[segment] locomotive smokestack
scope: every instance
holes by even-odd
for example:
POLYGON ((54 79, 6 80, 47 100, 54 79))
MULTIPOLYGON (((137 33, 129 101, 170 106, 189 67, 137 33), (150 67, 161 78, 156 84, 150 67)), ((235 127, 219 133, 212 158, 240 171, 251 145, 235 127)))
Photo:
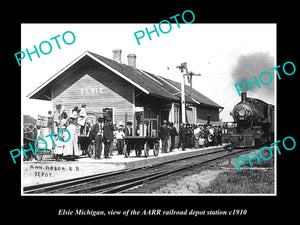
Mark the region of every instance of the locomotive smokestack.
POLYGON ((241 101, 244 102, 246 101, 247 93, 246 92, 242 92, 241 95, 241 101))

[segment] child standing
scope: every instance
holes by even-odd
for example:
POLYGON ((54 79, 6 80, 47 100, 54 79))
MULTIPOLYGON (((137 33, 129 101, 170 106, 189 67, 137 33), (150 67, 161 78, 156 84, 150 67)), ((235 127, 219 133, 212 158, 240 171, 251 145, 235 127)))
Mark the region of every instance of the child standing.
POLYGON ((115 136, 117 140, 117 150, 119 155, 123 154, 124 142, 125 135, 124 130, 124 126, 121 124, 119 124, 118 129, 115 135, 115 136))

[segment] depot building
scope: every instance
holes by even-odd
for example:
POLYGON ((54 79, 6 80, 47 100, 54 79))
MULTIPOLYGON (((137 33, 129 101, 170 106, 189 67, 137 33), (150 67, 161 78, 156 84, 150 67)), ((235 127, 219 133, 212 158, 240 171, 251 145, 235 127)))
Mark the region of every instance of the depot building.
MULTIPOLYGON (((86 111, 88 115, 96 118, 98 114, 105 112, 110 115, 110 120, 115 124, 127 121, 133 121, 137 111, 145 118, 157 118, 160 125, 164 119, 173 123, 178 130, 181 120, 181 109, 180 105, 181 87, 180 83, 174 81, 152 73, 136 68, 136 54, 128 54, 128 65, 121 63, 121 50, 116 48, 113 52, 113 60, 88 51, 85 52, 63 68, 33 91, 27 97, 34 99, 38 99, 48 101, 53 101, 53 112, 56 111, 59 105, 64 107, 68 115, 75 106, 81 107, 82 103, 87 105, 86 111)), ((186 112, 186 119, 187 123, 196 124, 200 122, 205 124, 209 120, 211 124, 215 123, 219 124, 219 112, 224 108, 199 92, 186 86, 185 90, 186 112)))

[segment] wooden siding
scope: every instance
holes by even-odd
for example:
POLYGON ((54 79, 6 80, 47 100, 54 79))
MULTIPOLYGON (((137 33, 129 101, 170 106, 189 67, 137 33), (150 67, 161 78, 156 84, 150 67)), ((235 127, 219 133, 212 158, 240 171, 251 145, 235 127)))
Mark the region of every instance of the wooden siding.
POLYGON ((101 112, 101 108, 111 107, 114 108, 114 124, 125 120, 125 113, 128 113, 128 119, 132 121, 133 105, 133 86, 109 70, 98 64, 90 60, 75 70, 68 72, 67 76, 61 76, 65 78, 56 81, 52 88, 53 106, 55 110, 56 104, 63 104, 69 116, 70 110, 71 109, 76 106, 80 107, 83 102, 87 105, 87 112, 101 112))
POLYGON ((157 114, 158 116, 160 111, 162 108, 165 108, 166 103, 167 102, 159 98, 149 95, 147 95, 136 90, 136 99, 135 101, 136 107, 144 107, 144 114, 145 118, 156 118, 157 114))
MULTIPOLYGON (((88 57, 85 57, 67 70, 51 84, 51 91, 46 92, 53 98, 53 108, 55 109, 56 105, 61 104, 65 106, 66 111, 70 116, 70 110, 76 106, 81 107, 82 102, 83 103, 87 104, 87 112, 93 112, 100 113, 102 108, 114 108, 114 123, 118 123, 120 121, 125 121, 125 112, 128 115, 127 120, 132 122, 134 105, 138 107, 143 106, 145 110, 145 118, 152 117, 160 116, 160 123, 162 122, 163 110, 169 110, 168 116, 169 120, 176 123, 175 126, 178 127, 180 120, 180 103, 175 103, 172 110, 172 101, 158 97, 160 96, 147 95, 136 88, 131 84, 108 69, 88 57), (176 118, 179 117, 179 121, 175 121, 175 108, 177 113, 176 118), (137 98, 133 101, 134 96, 137 98)), ((207 116, 209 113, 211 121, 219 121, 219 109, 215 107, 210 107, 206 105, 198 105, 196 112, 194 107, 188 115, 188 122, 192 123, 207 120, 207 116)))
POLYGON ((197 108, 197 123, 200 122, 202 122, 202 120, 207 120, 207 116, 209 113, 210 117, 210 120, 213 121, 219 121, 219 109, 217 108, 205 106, 198 105, 197 108))

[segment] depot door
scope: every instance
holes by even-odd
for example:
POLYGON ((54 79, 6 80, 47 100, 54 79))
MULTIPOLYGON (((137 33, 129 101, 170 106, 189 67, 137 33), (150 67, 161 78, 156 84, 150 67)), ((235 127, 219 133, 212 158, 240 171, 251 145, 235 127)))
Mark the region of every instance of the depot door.
POLYGON ((186 107, 186 122, 190 124, 196 124, 196 111, 195 107, 186 107))
POLYGON ((164 120, 169 121, 170 110, 168 109, 162 109, 161 112, 161 121, 160 121, 161 123, 161 125, 164 120))

